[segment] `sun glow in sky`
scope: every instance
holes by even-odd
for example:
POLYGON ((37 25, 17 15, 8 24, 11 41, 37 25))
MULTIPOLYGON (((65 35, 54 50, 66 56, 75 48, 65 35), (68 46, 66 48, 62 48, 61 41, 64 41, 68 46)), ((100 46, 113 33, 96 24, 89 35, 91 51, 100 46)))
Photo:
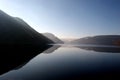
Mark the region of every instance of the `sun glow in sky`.
POLYGON ((67 37, 70 38, 74 38, 87 36, 102 35, 108 34, 109 35, 119 35, 120 33, 120 0, 0 0, 0 9, 12 16, 19 17, 23 19, 25 21, 32 27, 36 30, 41 33, 48 32, 52 33, 59 37, 63 38, 67 37))

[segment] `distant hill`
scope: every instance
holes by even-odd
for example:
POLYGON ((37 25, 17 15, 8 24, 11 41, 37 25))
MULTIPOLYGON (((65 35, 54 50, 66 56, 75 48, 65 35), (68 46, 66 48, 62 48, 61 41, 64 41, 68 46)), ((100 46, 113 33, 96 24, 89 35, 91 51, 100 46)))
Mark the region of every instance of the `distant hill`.
POLYGON ((52 40, 53 42, 62 44, 65 43, 54 35, 50 33, 43 33, 44 36, 52 40))
POLYGON ((86 37, 82 38, 72 41, 71 42, 71 43, 76 44, 88 44, 101 45, 107 45, 120 46, 120 35, 98 35, 100 36, 86 37))
POLYGON ((32 28, 25 22, 21 19, 16 17, 12 17, 2 11, 0 11, 0 45, 9 45, 16 46, 14 45, 21 46, 29 45, 36 46, 40 46, 40 45, 42 46, 46 45, 50 43, 52 43, 54 42, 49 39, 45 37, 36 31, 32 28))
POLYGON ((63 44, 68 44, 72 41, 77 39, 75 38, 63 38, 61 40, 65 43, 63 44))

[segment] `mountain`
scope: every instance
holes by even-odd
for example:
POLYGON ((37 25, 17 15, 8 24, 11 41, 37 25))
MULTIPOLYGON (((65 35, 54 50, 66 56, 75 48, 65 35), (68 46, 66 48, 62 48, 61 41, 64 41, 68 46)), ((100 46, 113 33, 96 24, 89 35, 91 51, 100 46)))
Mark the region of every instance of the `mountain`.
POLYGON ((101 45, 109 45, 116 46, 120 46, 120 35, 98 35, 100 36, 86 37, 82 38, 72 41, 71 42, 71 43, 76 44, 88 44, 101 45))
POLYGON ((41 34, 36 31, 32 28, 25 22, 21 19, 20 18, 12 17, 2 11, 0 11, 0 45, 4 45, 15 46, 33 46, 31 47, 35 46, 34 47, 38 46, 42 46, 46 45, 50 43, 52 43, 54 42, 49 39, 45 37, 41 34))
POLYGON ((53 42, 62 44, 65 43, 54 35, 50 33, 43 33, 44 36, 52 40, 53 42))
POLYGON ((77 39, 75 38, 63 38, 61 40, 65 43, 63 44, 68 44, 72 41, 77 39))
POLYGON ((19 18, 10 16, 2 11, 0 9, 0 66, 1 64, 0 70, 0 74, 2 74, 13 69, 15 69, 19 67, 24 65, 26 63, 31 59, 42 52, 50 47, 51 46, 47 44, 54 43, 53 41, 47 38, 41 34, 36 31, 26 23, 26 22, 19 18))

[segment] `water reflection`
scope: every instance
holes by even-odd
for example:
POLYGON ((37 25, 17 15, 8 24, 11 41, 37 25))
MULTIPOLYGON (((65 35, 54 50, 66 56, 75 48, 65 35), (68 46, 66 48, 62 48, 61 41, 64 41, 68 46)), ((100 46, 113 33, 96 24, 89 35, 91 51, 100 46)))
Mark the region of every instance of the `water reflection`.
POLYGON ((0 67, 0 75, 4 73, 14 69, 14 70, 17 69, 21 68, 23 66, 30 60, 34 57, 50 47, 52 46, 48 46, 36 47, 29 46, 19 47, 21 46, 17 47, 19 46, 14 47, 8 46, 1 46, 0 49, 0 64, 1 62, 0 67))
POLYGON ((44 53, 49 54, 47 53, 52 53, 60 47, 62 46, 59 45, 53 45, 53 46, 49 48, 42 53, 44 53))
POLYGON ((112 77, 114 77, 120 73, 120 54, 115 53, 113 54, 106 53, 104 54, 99 54, 98 52, 86 50, 80 49, 76 47, 68 45, 69 46, 65 46, 65 45, 56 49, 58 48, 55 48, 56 50, 51 51, 51 54, 47 54, 47 56, 44 52, 31 59, 28 63, 21 68, 17 70, 13 70, 5 74, 1 75, 0 80, 82 80, 80 79, 85 80, 87 79, 85 78, 89 79, 93 79, 97 78, 96 80, 103 78, 102 80, 104 80, 104 77, 108 79, 105 80, 107 80, 111 78, 114 80, 112 77))
POLYGON ((81 49, 88 50, 89 51, 90 50, 98 52, 102 52, 113 53, 120 53, 120 47, 110 47, 98 46, 74 46, 81 49))

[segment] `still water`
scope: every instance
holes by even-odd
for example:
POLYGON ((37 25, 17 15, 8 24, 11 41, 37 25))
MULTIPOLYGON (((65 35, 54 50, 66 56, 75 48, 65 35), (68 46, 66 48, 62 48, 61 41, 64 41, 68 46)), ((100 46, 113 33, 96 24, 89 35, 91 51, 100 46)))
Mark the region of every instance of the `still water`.
POLYGON ((120 75, 120 54, 120 48, 108 47, 91 47, 83 46, 61 45, 54 45, 54 46, 50 48, 39 54, 23 66, 17 69, 12 70, 0 76, 0 80, 79 80, 79 79, 88 77, 89 78, 96 78, 94 77, 101 78, 110 78, 114 76, 120 75))

